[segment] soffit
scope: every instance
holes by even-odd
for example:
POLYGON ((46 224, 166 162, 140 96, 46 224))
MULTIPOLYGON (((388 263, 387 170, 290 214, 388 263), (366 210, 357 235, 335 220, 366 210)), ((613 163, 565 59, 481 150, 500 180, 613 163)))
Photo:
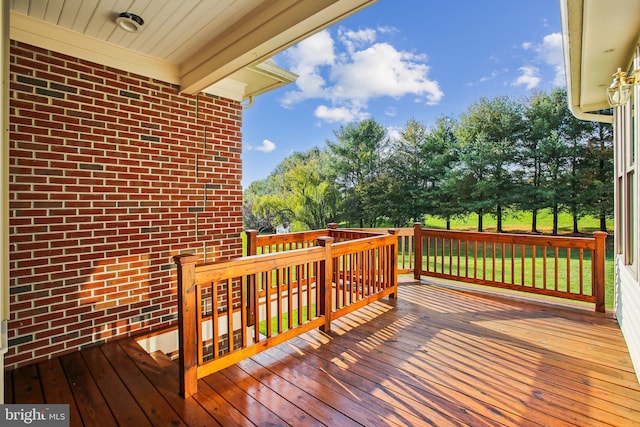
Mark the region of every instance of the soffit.
POLYGON ((640 32, 640 0, 560 0, 562 19, 565 54, 565 64, 571 106, 583 112, 595 111, 609 108, 605 89, 612 83, 612 75, 618 67, 627 70, 632 60, 640 32))
POLYGON ((195 93, 206 90, 229 78, 236 82, 235 87, 244 86, 243 99, 292 81, 295 76, 270 64, 267 73, 255 68, 280 51, 345 17, 375 2, 375 0, 160 0, 11 0, 11 38, 63 53, 180 85, 182 92, 195 93), (136 33, 128 33, 115 25, 115 16, 124 11, 134 13, 145 19, 142 29, 136 33))

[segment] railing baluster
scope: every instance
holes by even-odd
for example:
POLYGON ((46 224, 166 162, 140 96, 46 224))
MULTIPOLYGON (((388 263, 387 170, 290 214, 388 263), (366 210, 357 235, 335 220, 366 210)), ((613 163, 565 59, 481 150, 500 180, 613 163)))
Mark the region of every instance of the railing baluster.
POLYGON ((534 289, 536 286, 536 258, 537 246, 532 244, 531 249, 531 256, 532 274, 531 272, 532 281, 531 285, 534 289))
POLYGON ((457 270, 457 276, 460 276, 460 267, 461 261, 460 263, 461 258, 461 254, 460 256, 461 250, 461 240, 459 239, 457 239, 457 266, 456 264, 457 270))
MULTIPOLYGON (((212 331, 213 335, 212 350, 212 356, 214 359, 219 357, 220 351, 220 344, 218 339, 219 335, 219 326, 218 295, 218 283, 214 282, 212 288, 212 307, 211 311, 212 331)), ((202 338, 198 339, 200 340, 202 346, 202 338)))
POLYGON ((486 280, 486 265, 487 251, 487 247, 486 249, 487 242, 482 241, 482 262, 483 266, 482 270, 482 276, 483 280, 486 280))
POLYGON ((297 291, 297 308, 298 312, 297 325, 301 325, 303 322, 303 284, 302 271, 303 265, 296 265, 297 291))
POLYGON ((255 282, 255 290, 252 295, 253 300, 254 314, 253 326, 254 328, 254 342, 256 343, 260 341, 260 327, 259 329, 260 321, 260 288, 264 288, 264 276, 262 273, 260 276, 254 275, 255 278, 260 277, 260 283, 255 282))
POLYGON ((227 289, 227 296, 226 294, 227 302, 227 320, 228 342, 228 351, 229 353, 233 352, 235 346, 234 343, 234 330, 233 313, 232 278, 228 278, 226 283, 227 289))
POLYGON ((566 283, 567 287, 566 292, 571 292, 570 277, 571 279, 571 249, 567 247, 566 250, 566 283))
POLYGON ((292 270, 289 266, 288 270, 287 293, 287 302, 288 314, 287 316, 288 320, 287 325, 288 329, 292 329, 293 325, 293 301, 292 282, 293 278, 292 274, 292 270))
POLYGON ((543 289, 547 289, 547 246, 543 246, 543 289))
POLYGON ((283 330, 283 323, 282 325, 283 317, 283 309, 282 292, 282 288, 285 278, 285 269, 278 269, 276 279, 276 284, 277 316, 277 333, 281 334, 283 330))
POLYGON ((559 248, 555 246, 554 251, 554 258, 555 256, 554 263, 554 290, 558 291, 559 279, 559 261, 558 263, 559 255, 559 248))
POLYGON ((521 281, 520 285, 525 286, 525 262, 526 248, 524 244, 522 244, 521 246, 520 244, 521 256, 521 281))
POLYGON ((242 344, 242 348, 246 348, 248 344, 247 335, 248 326, 247 323, 247 307, 245 303, 247 296, 246 288, 244 288, 240 283, 240 308, 241 322, 242 344))
POLYGON ((492 280, 495 281, 496 271, 496 244, 494 243, 492 243, 492 280))
POLYGON ((511 243, 511 284, 515 286, 515 247, 516 249, 515 243, 511 243))
POLYGON ((469 278, 469 240, 465 240, 465 277, 469 278))
POLYGON ((477 261, 478 245, 478 241, 474 240, 473 256, 474 266, 473 264, 474 270, 474 278, 477 278, 477 261))
POLYGON ((266 302, 265 308, 266 312, 266 335, 269 339, 272 335, 271 330, 272 332, 272 304, 271 297, 272 279, 273 275, 271 272, 266 275, 267 280, 265 284, 266 302))
POLYGON ((201 364, 203 363, 203 352, 204 352, 202 340, 203 335, 202 330, 202 323, 204 315, 204 309, 202 301, 202 293, 205 288, 204 286, 200 287, 197 287, 195 294, 196 300, 196 306, 197 310, 196 314, 197 328, 197 337, 198 342, 197 349, 198 363, 201 364))
POLYGON ((505 248, 506 246, 504 242, 502 243, 501 244, 501 280, 504 284, 505 280, 505 248))

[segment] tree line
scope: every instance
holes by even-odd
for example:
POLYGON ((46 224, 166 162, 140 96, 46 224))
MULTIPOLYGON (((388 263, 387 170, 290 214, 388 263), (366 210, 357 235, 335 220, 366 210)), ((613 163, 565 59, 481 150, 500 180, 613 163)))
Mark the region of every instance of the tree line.
POLYGON ((487 214, 496 218, 498 232, 502 232, 503 217, 511 211, 529 211, 532 215, 531 232, 538 232, 537 217, 540 211, 549 209, 553 215, 553 235, 558 233, 558 216, 563 210, 573 216, 573 232, 578 233, 578 218, 588 214, 600 219, 600 229, 606 231, 606 219, 613 217, 613 149, 611 125, 578 120, 568 111, 565 89, 556 89, 548 93, 540 92, 523 101, 515 101, 507 97, 481 98, 457 118, 442 116, 430 127, 415 119, 408 120, 398 136, 391 137, 385 127, 373 119, 347 124, 334 131, 334 139, 326 141, 325 147, 295 153, 281 162, 267 179, 254 182, 245 190, 243 212, 245 227, 268 231, 278 224, 291 224, 294 230, 325 228, 327 223, 336 222, 355 227, 406 226, 429 215, 445 219, 448 229, 452 218, 477 214, 477 231, 483 231, 483 220, 487 214))

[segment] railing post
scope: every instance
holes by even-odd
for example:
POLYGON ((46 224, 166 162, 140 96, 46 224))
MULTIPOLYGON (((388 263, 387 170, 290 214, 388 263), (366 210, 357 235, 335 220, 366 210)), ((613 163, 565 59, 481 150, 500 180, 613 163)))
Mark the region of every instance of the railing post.
POLYGON ((339 225, 338 223, 329 223, 327 227, 331 230, 334 230, 338 229, 339 225))
MULTIPOLYGON (((246 284, 247 290, 246 294, 247 298, 246 306, 247 310, 247 326, 255 326, 255 304, 256 298, 255 298, 257 290, 256 287, 256 279, 255 275, 251 275, 247 277, 247 282, 246 284)), ((246 244, 246 256, 257 255, 257 237, 260 231, 251 229, 245 231, 247 237, 246 244)))
POLYGON ((390 286, 395 289, 392 294, 389 294, 389 298, 394 299, 397 297, 397 289, 398 285, 397 274, 398 250, 398 239, 400 231, 399 229, 389 229, 387 232, 395 237, 395 242, 391 250, 391 262, 389 266, 390 269, 389 276, 391 280, 390 286))
POLYGON ((413 226, 414 226, 414 254, 415 258, 414 267, 414 280, 420 280, 421 276, 422 264, 422 247, 421 232, 422 224, 416 221, 413 226))
POLYGON ((606 243, 607 233, 602 231, 597 231, 593 233, 596 242, 593 261, 594 283, 594 295, 596 300, 595 307, 595 311, 605 313, 605 271, 606 243))
POLYGON ((246 256, 251 256, 257 254, 257 237, 260 231, 251 229, 244 231, 247 237, 246 244, 246 256))
POLYGON ((179 347, 179 371, 180 393, 185 399, 197 393, 198 341, 197 315, 196 296, 195 268, 198 257, 194 255, 181 255, 173 257, 177 267, 178 303, 179 347))
POLYGON ((320 289, 319 314, 324 316, 325 320, 325 324, 319 328, 320 330, 326 333, 330 332, 331 327, 333 274, 333 269, 332 246, 334 239, 331 237, 319 237, 317 240, 317 245, 325 248, 324 260, 320 262, 320 270, 317 278, 320 289))

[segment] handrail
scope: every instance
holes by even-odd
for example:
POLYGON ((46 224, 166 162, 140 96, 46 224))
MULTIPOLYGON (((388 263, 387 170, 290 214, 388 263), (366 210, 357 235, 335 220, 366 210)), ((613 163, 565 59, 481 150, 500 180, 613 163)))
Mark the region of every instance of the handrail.
POLYGON ((369 237, 337 243, 325 230, 325 235, 317 236, 315 246, 292 250, 288 245, 282 252, 253 255, 218 263, 197 265, 197 256, 185 255, 174 257, 178 270, 178 296, 180 379, 181 393, 185 398, 197 392, 196 380, 317 327, 329 332, 332 320, 386 296, 395 296, 397 289, 397 234, 376 234, 369 237))
POLYGON ((496 233, 439 230, 423 228, 419 222, 414 227, 414 241, 419 243, 414 246, 415 262, 414 278, 418 280, 423 276, 442 278, 471 283, 594 303, 596 311, 604 313, 604 267, 606 232, 594 232, 594 238, 585 238, 496 233))

